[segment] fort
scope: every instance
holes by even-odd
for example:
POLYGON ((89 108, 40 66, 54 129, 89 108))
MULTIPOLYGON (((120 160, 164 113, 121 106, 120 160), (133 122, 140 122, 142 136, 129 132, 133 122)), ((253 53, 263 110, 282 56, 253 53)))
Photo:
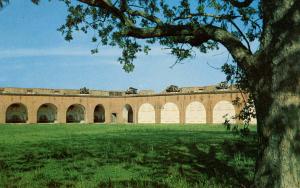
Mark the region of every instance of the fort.
MULTIPOLYGON (((0 123, 138 123, 142 124, 153 123, 193 124, 210 123, 223 123, 226 114, 230 117, 234 116, 241 111, 242 106, 233 105, 232 101, 237 98, 247 98, 247 96, 233 87, 224 88, 216 86, 207 86, 203 87, 185 87, 177 89, 171 87, 163 92, 157 93, 150 90, 142 90, 138 92, 133 88, 128 91, 112 91, 90 90, 84 88, 79 90, 55 89, 19 88, 0 88, 0 123)), ((231 123, 239 123, 239 120, 231 119, 231 123)))

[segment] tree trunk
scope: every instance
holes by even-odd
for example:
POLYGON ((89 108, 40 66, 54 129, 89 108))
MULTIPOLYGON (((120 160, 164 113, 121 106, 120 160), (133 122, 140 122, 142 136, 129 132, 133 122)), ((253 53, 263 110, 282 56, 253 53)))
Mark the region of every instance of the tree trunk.
POLYGON ((262 41, 259 72, 253 86, 257 113, 259 142, 259 153, 256 166, 255 187, 300 188, 300 0, 269 0, 263 2, 262 6, 264 14, 264 32, 262 37, 262 41))
MULTIPOLYGON (((256 167, 255 186, 264 188, 269 187, 296 188, 300 187, 300 120, 300 115, 299 96, 293 95, 289 93, 281 92, 272 94, 272 106, 268 109, 268 113, 265 118, 258 117, 258 123, 260 124, 258 132, 259 134, 259 154, 256 167)), ((266 101, 261 102, 261 106, 265 105, 266 101)), ((267 107, 261 107, 261 110, 265 110, 267 107)))

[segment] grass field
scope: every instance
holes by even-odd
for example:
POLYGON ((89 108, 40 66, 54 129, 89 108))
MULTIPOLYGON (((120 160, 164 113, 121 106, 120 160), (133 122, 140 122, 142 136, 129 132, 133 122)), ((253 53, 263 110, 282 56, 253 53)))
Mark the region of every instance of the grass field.
POLYGON ((246 138, 242 138, 226 131, 223 125, 191 125, 187 126, 171 125, 0 125, 0 187, 112 187, 223 187, 248 187, 252 182, 256 149, 255 132, 252 130, 252 135, 246 138))

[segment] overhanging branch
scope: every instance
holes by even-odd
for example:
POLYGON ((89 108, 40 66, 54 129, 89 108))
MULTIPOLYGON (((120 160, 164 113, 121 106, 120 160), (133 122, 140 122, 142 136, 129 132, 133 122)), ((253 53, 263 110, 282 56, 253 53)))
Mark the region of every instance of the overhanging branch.
POLYGON ((153 15, 150 15, 143 11, 132 10, 130 9, 126 11, 129 15, 134 16, 139 16, 144 18, 159 25, 162 25, 163 23, 159 18, 153 15))
POLYGON ((122 11, 117 8, 112 4, 110 0, 78 0, 79 2, 84 3, 91 6, 96 7, 98 7, 108 11, 110 13, 121 20, 122 23, 126 25, 132 25, 132 24, 131 20, 128 19, 122 11))
POLYGON ((142 17, 150 21, 159 25, 163 24, 161 20, 157 17, 153 15, 150 15, 143 11, 134 10, 130 9, 127 3, 127 0, 121 0, 120 3, 120 9, 119 9, 112 4, 110 0, 79 0, 80 2, 94 7, 98 7, 103 9, 114 15, 115 17, 119 18, 122 23, 126 26, 133 26, 133 24, 132 20, 128 17, 127 17, 125 13, 126 13, 131 16, 137 16, 142 17))
MULTIPOLYGON (((142 11, 138 11, 132 10, 127 6, 127 0, 122 0, 120 5, 120 9, 113 5, 110 0, 78 0, 81 2, 92 6, 101 8, 107 11, 113 15, 121 21, 123 25, 120 34, 124 36, 138 38, 142 39, 151 38, 161 38, 172 37, 178 41, 174 40, 174 42, 180 43, 184 43, 189 44, 193 46, 198 46, 209 40, 212 40, 220 43, 224 45, 228 50, 241 68, 246 71, 252 66, 252 60, 253 56, 250 50, 245 47, 241 41, 231 33, 219 27, 211 25, 192 24, 180 25, 175 25, 163 23, 161 20, 153 15, 150 15, 142 11), (152 22, 158 25, 155 27, 147 27, 141 28, 134 25, 130 17, 126 15, 137 16, 145 18, 152 22)), ((245 0, 242 2, 235 0, 228 0, 233 6, 240 7, 249 6, 253 0, 245 0)), ((222 18, 229 19, 222 16, 220 17, 222 18)))
POLYGON ((229 32, 221 28, 215 26, 209 25, 166 25, 162 26, 152 27, 147 28, 129 27, 125 28, 122 32, 122 35, 127 36, 143 39, 150 38, 176 37, 175 42, 182 43, 186 43, 194 46, 198 46, 205 42, 209 40, 213 40, 220 43, 224 45, 232 55, 242 69, 246 70, 252 65, 250 59, 252 58, 252 54, 249 49, 247 49, 239 39, 229 32))
POLYGON ((247 38, 242 31, 238 26, 239 25, 235 24, 235 22, 233 20, 229 20, 230 22, 237 30, 243 38, 247 45, 248 50, 251 51, 250 43, 247 38))
POLYGON ((220 15, 205 13, 191 13, 191 14, 184 16, 179 16, 174 18, 173 20, 175 21, 179 20, 190 19, 196 17, 209 17, 214 18, 220 20, 232 20, 237 18, 241 16, 229 15, 225 14, 220 15))

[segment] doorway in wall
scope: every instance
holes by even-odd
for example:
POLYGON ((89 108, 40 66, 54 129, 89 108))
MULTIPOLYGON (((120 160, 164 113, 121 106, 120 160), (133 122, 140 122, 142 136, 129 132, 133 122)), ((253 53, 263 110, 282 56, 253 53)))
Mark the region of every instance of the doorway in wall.
POLYGON ((111 123, 117 123, 117 113, 112 113, 111 116, 111 123))
POLYGON ((129 123, 133 123, 133 110, 131 106, 132 105, 126 104, 123 109, 123 116, 124 122, 129 123))

